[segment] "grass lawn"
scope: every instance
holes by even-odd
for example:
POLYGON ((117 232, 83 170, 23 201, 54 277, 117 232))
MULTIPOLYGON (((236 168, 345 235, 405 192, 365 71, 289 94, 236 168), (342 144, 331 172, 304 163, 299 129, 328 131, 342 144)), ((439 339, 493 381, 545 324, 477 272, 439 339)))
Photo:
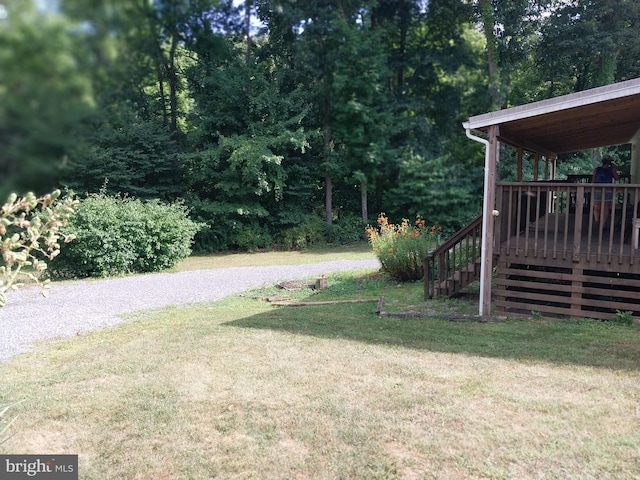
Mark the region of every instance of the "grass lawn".
POLYGON ((493 323, 443 320, 452 313, 475 313, 478 297, 423 303, 421 283, 399 285, 369 271, 329 275, 327 290, 263 288, 216 303, 139 314, 131 321, 110 329, 44 343, 37 350, 0 365, 0 403, 24 401, 11 409, 20 415, 10 429, 14 435, 0 447, 3 453, 71 453, 80 455, 80 479, 260 479, 639 479, 640 471, 640 328, 590 320, 572 321, 515 318, 493 323), (385 311, 417 311, 433 314, 426 319, 376 316, 376 302, 275 308, 265 297, 288 295, 294 300, 385 299, 385 311))
POLYGON ((206 256, 193 256, 180 263, 173 271, 180 271, 229 267, 283 265, 314 263, 339 259, 356 260, 373 258, 372 250, 366 241, 354 244, 335 247, 331 246, 316 247, 298 251, 267 251, 251 253, 234 253, 228 252, 206 256))

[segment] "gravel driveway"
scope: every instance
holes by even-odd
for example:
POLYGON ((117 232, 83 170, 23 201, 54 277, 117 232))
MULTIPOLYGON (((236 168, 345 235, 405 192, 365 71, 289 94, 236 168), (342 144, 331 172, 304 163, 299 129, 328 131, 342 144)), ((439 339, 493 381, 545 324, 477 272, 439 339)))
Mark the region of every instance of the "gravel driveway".
POLYGON ((368 268, 379 268, 379 261, 373 260, 341 260, 311 264, 257 267, 241 267, 171 273, 160 273, 118 278, 52 283, 47 298, 42 298, 37 287, 28 287, 8 293, 8 304, 0 310, 0 363, 15 355, 29 350, 36 340, 61 336, 66 336, 115 325, 124 321, 122 316, 129 313, 162 307, 215 301, 251 288, 277 283, 281 281, 309 277, 332 272, 368 268))

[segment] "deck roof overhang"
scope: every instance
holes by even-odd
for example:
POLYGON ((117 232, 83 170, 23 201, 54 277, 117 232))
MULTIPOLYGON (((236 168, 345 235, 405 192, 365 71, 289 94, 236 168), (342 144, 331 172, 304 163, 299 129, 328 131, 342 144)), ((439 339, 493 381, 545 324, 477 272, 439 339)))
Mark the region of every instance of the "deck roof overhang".
POLYGON ((592 148, 629 143, 640 130, 640 78, 546 100, 471 117, 462 125, 465 129, 478 131, 486 133, 492 125, 497 127, 497 137, 499 141, 549 156, 592 148))

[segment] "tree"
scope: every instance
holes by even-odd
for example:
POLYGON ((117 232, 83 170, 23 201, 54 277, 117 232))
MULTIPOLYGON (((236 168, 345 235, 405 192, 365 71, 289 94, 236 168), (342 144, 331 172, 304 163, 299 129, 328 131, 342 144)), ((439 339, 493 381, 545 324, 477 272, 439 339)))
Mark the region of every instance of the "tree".
POLYGON ((178 147, 169 128, 140 117, 136 112, 118 106, 115 110, 103 110, 100 117, 96 117, 87 126, 83 141, 78 143, 63 170, 62 179, 67 187, 77 192, 97 192, 129 194, 144 199, 158 198, 167 201, 172 201, 181 196, 183 188, 181 184, 181 171, 178 161, 178 147))
POLYGON ((192 29, 194 34, 188 45, 200 61, 187 70, 187 74, 194 101, 194 106, 190 118, 191 130, 188 136, 190 151, 181 157, 187 184, 187 197, 200 219, 208 223, 210 231, 200 233, 199 238, 210 235, 212 245, 239 244, 242 234, 250 229, 264 233, 270 229, 278 215, 279 206, 285 195, 287 178, 286 167, 290 157, 306 150, 308 146, 307 136, 301 126, 301 122, 307 111, 298 88, 290 90, 285 89, 287 71, 276 68, 277 58, 258 52, 247 59, 245 46, 234 32, 227 34, 209 24, 200 22, 192 29))
POLYGON ((545 19, 541 29, 541 41, 535 51, 539 74, 539 83, 546 86, 545 96, 550 97, 596 87, 631 78, 639 73, 629 61, 640 54, 640 46, 637 41, 637 33, 640 22, 640 3, 629 0, 617 1, 601 0, 595 1, 575 0, 556 5, 551 14, 545 19))
POLYGON ((588 0, 428 0, 246 0, 240 10, 232 1, 196 0, 60 0, 78 72, 84 72, 93 116, 74 126, 74 143, 55 153, 65 159, 64 181, 78 190, 97 191, 108 178, 106 190, 149 198, 185 198, 198 220, 207 222, 210 230, 199 232, 198 241, 217 249, 264 240, 296 225, 321 216, 326 224, 346 217, 365 217, 373 210, 401 218, 412 212, 434 214, 433 222, 454 227, 457 219, 466 219, 482 195, 479 146, 467 140, 459 124, 470 115, 634 76, 638 71, 638 44, 632 40, 638 25, 637 2, 617 2, 623 15, 613 16, 613 2, 588 0), (254 10, 263 24, 259 29, 251 25, 254 10))
POLYGON ((183 71, 192 62, 187 56, 184 47, 188 21, 194 13, 193 9, 208 2, 161 1, 105 2, 90 0, 63 0, 62 9, 79 24, 87 26, 80 32, 86 49, 98 109, 95 116, 87 123, 64 170, 64 184, 81 191, 96 192, 108 181, 105 191, 112 193, 125 193, 145 198, 175 199, 182 194, 178 154, 185 130, 188 101, 183 71))
POLYGON ((331 2, 311 2, 303 2, 304 10, 295 27, 301 30, 296 52, 297 56, 297 68, 303 81, 311 86, 309 102, 312 107, 312 112, 308 120, 313 122, 308 128, 319 132, 321 136, 320 157, 320 167, 324 177, 325 191, 325 222, 330 225, 333 221, 333 200, 334 180, 342 174, 340 159, 341 152, 337 151, 333 135, 333 123, 334 103, 332 95, 332 85, 334 78, 335 59, 338 54, 336 40, 339 40, 339 34, 334 35, 334 19, 341 13, 339 8, 331 2))
POLYGON ((527 53, 533 46, 536 39, 535 35, 543 18, 543 13, 547 8, 549 0, 477 0, 477 15, 480 22, 486 43, 486 53, 487 59, 489 92, 493 110, 507 107, 512 75, 519 70, 521 64, 530 61, 527 53))
POLYGON ((373 27, 371 8, 358 2, 330 2, 288 2, 285 8, 268 8, 270 4, 262 3, 257 6, 270 30, 269 44, 277 56, 286 59, 286 68, 290 75, 285 79, 306 92, 305 100, 311 109, 303 122, 306 132, 318 132, 310 137, 311 151, 309 163, 316 164, 324 181, 324 219, 330 225, 337 213, 341 211, 353 193, 353 184, 360 185, 358 198, 362 217, 367 218, 369 182, 375 184, 379 165, 389 156, 387 142, 393 128, 390 93, 387 87, 389 78, 384 41, 385 31, 373 27))
POLYGON ((382 29, 372 29, 366 20, 367 16, 363 15, 351 18, 339 17, 334 20, 334 29, 338 44, 336 48, 340 54, 335 60, 333 77, 329 94, 332 102, 331 128, 333 149, 338 151, 346 183, 356 183, 360 185, 360 197, 361 217, 364 223, 368 223, 368 185, 374 183, 379 171, 379 165, 392 156, 389 151, 389 141, 395 130, 391 108, 391 99, 387 86, 389 75, 387 68, 387 58, 380 46, 384 39, 382 29))
POLYGON ((70 24, 58 15, 42 13, 34 9, 29 2, 14 1, 5 3, 6 18, 0 19, 0 179, 0 195, 6 196, 11 191, 25 192, 29 190, 43 192, 57 186, 59 170, 71 150, 82 124, 91 113, 92 105, 91 86, 81 69, 82 59, 74 44, 73 31, 70 24))
POLYGON ((390 151, 395 152, 393 160, 381 165, 381 190, 378 202, 380 210, 397 219, 420 215, 429 222, 452 228, 460 226, 480 204, 482 177, 479 167, 482 156, 478 154, 477 147, 466 139, 460 125, 469 115, 486 111, 489 105, 486 96, 486 64, 482 57, 484 42, 472 23, 472 10, 466 2, 457 2, 433 0, 422 10, 419 3, 395 2, 383 2, 377 13, 377 23, 385 27, 393 41, 385 47, 389 53, 389 62, 396 69, 391 82, 395 101, 393 107, 402 113, 393 117, 397 128, 390 137, 390 151), (411 6, 413 10, 408 24, 402 12, 411 6))

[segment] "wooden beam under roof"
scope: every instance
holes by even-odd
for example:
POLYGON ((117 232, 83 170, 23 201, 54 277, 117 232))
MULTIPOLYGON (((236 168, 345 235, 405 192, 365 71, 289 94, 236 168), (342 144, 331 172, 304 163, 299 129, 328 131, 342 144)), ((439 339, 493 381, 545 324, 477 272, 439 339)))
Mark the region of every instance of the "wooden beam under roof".
POLYGON ((623 82, 494 112, 472 117, 462 125, 466 129, 487 132, 490 125, 500 125, 500 134, 506 143, 521 145, 528 150, 540 152, 548 156, 591 148, 628 143, 640 129, 640 78, 623 82))
POLYGON ((500 142, 508 144, 515 147, 521 148, 527 151, 534 153, 539 153, 547 157, 556 157, 557 154, 541 146, 523 139, 512 137, 508 133, 504 133, 504 129, 500 129, 499 133, 497 138, 500 142))

